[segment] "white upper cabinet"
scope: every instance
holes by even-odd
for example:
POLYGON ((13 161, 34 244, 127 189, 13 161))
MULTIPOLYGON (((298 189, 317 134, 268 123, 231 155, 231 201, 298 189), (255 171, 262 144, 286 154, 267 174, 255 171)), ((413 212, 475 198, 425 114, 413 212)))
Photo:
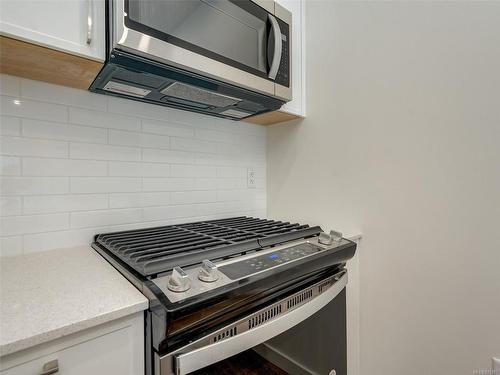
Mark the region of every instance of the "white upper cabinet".
POLYGON ((105 61, 105 11, 104 0, 0 0, 0 33, 5 36, 25 41, 98 61, 105 61))
POLYGON ((304 0, 277 0, 278 3, 287 9, 292 13, 292 54, 291 58, 292 64, 292 91, 293 99, 282 107, 281 111, 304 117, 306 113, 305 102, 305 48, 304 44, 305 40, 305 27, 304 23, 305 19, 304 9, 305 5, 304 0))

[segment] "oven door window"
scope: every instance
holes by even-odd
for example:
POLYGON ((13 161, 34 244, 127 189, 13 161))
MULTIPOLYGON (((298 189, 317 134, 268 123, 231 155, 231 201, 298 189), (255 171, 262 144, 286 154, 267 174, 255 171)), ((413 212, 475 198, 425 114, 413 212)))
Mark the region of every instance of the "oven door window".
POLYGON ((214 59, 259 76, 267 77, 268 68, 267 57, 267 44, 270 27, 268 20, 268 13, 262 8, 250 1, 232 0, 125 0, 125 22, 127 27, 205 56, 214 59))

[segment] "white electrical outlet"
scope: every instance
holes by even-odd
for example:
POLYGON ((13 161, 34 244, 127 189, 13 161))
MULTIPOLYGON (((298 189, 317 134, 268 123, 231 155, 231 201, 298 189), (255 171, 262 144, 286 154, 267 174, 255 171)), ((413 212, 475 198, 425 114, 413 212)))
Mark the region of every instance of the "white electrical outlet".
POLYGON ((498 373, 499 375, 500 373, 500 358, 493 357, 492 360, 492 370, 493 370, 495 375, 498 373))
POLYGON ((247 171, 247 187, 250 188, 255 188, 256 182, 256 173, 254 169, 252 168, 248 168, 247 171))

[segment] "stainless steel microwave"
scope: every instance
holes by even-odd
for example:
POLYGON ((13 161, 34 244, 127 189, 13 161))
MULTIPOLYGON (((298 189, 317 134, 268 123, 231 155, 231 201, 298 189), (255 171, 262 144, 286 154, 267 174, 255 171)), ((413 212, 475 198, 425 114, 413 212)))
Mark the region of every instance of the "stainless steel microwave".
POLYGON ((292 99, 291 80, 291 13, 273 1, 265 0, 107 0, 107 62, 90 89, 93 91, 161 104, 222 117, 239 119, 279 108, 282 104, 292 99))

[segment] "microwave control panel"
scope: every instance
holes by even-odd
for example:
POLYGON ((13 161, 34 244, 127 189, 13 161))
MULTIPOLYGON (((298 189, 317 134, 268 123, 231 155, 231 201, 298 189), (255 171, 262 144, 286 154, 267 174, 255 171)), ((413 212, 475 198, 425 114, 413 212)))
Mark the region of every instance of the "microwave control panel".
POLYGON ((281 37, 282 43, 282 52, 280 64, 276 78, 275 82, 286 87, 290 87, 290 49, 291 39, 290 34, 290 30, 289 25, 285 23, 279 19, 277 19, 282 33, 281 37))

